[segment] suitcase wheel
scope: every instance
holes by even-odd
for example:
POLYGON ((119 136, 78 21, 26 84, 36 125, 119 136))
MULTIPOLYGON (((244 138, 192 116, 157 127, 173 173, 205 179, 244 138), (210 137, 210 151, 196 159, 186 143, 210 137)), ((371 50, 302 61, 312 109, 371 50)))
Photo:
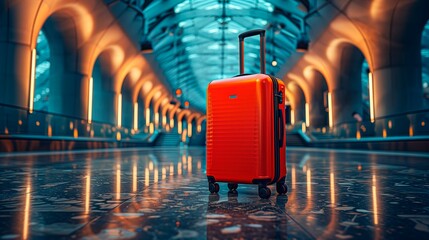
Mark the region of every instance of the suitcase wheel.
POLYGON ((238 188, 238 184, 234 183, 228 183, 228 188, 230 191, 234 191, 238 188))
POLYGON ((209 182, 209 191, 212 193, 218 193, 220 189, 219 185, 220 184, 216 183, 209 182))
POLYGON ((278 194, 282 195, 287 193, 288 191, 288 187, 286 183, 279 182, 277 183, 276 184, 276 189, 278 194))
POLYGON ((268 187, 264 186, 260 186, 258 189, 259 197, 264 199, 268 199, 271 195, 271 191, 268 187))

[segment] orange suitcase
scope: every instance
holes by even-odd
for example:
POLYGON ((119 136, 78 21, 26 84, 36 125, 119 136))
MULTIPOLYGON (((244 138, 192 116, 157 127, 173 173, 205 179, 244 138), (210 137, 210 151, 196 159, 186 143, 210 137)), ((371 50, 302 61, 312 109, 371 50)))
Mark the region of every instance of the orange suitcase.
POLYGON ((276 183, 276 189, 279 194, 287 194, 287 187, 285 183, 286 169, 286 160, 285 151, 286 147, 285 130, 285 86, 282 81, 272 76, 265 74, 265 30, 252 30, 239 35, 240 55, 240 75, 232 78, 212 81, 208 86, 207 115, 207 150, 206 154, 207 164, 207 175, 210 193, 216 193, 220 190, 217 182, 227 182, 230 191, 235 191, 239 183, 250 184, 258 184, 258 193, 261 198, 270 198, 271 192, 267 185, 276 183), (260 58, 261 74, 244 74, 244 38, 260 34, 260 58))

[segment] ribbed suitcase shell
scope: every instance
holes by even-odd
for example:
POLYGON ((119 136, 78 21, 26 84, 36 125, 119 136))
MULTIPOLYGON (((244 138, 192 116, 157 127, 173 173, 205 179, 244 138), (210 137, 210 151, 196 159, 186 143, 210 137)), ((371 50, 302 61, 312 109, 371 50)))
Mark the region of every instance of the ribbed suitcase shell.
MULTIPOLYGON (((208 90, 207 123, 207 176, 213 177, 216 182, 241 183, 256 183, 260 180, 270 183, 280 180, 286 176, 286 158, 285 154, 286 140, 285 135, 283 131, 283 143, 280 147, 279 177, 275 179, 276 166, 275 161, 275 138, 274 134, 280 134, 279 132, 274 133, 274 124, 280 121, 274 121, 274 111, 280 110, 285 117, 284 101, 285 97, 285 87, 282 81, 278 80, 278 88, 282 95, 283 100, 278 106, 274 106, 273 82, 270 76, 265 74, 255 74, 214 81, 209 84, 208 90)), ((283 117, 283 127, 285 122, 283 117)))

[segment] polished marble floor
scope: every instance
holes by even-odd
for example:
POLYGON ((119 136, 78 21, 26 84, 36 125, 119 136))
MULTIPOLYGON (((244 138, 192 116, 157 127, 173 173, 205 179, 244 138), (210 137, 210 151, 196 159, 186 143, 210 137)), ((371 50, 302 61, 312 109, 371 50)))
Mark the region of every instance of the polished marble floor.
POLYGON ((150 148, 144 149, 134 149, 64 153, 54 153, 6 154, 0 155, 0 239, 211 239, 429 239, 429 155, 361 152, 291 148, 287 150, 288 182, 290 191, 287 196, 277 196, 274 192, 269 200, 259 199, 256 186, 240 185, 237 193, 228 193, 226 185, 222 184, 218 195, 209 195, 205 173, 205 148, 150 148))

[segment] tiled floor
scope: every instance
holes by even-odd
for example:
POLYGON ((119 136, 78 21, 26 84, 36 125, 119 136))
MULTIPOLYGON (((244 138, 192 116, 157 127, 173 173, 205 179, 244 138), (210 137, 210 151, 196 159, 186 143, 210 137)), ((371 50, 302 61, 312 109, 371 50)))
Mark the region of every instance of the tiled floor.
POLYGON ((127 149, 123 151, 101 151, 59 154, 31 154, 0 156, 0 239, 132 239, 224 239, 228 238, 261 239, 311 239, 315 238, 324 239, 429 239, 429 156, 390 154, 382 154, 290 148, 287 153, 289 195, 285 196, 272 195, 269 200, 259 199, 256 186, 240 185, 237 194, 228 194, 226 185, 222 183, 219 195, 209 195, 205 173, 205 148, 180 149, 176 148, 158 148, 154 149, 127 149))

